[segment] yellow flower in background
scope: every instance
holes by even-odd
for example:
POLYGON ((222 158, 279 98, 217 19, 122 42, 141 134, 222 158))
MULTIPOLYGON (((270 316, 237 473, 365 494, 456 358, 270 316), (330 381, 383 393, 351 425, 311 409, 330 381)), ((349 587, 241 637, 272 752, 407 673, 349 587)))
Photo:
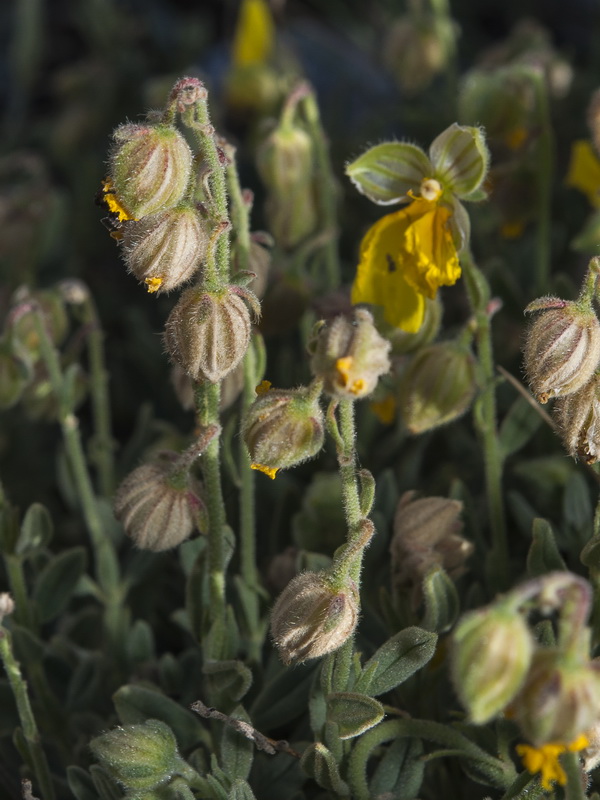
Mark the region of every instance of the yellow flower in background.
POLYGON ((275 29, 269 5, 265 0, 242 0, 233 42, 232 58, 234 65, 242 67, 263 64, 269 60, 273 50, 275 38, 275 29))
POLYGON ((573 143, 570 163, 565 181, 566 185, 577 189, 586 195, 591 205, 596 208, 600 208, 600 160, 596 154, 590 142, 586 140, 580 140, 573 143))
POLYGON ((385 216, 376 222, 369 230, 361 243, 359 263, 351 297, 353 304, 368 303, 382 306, 386 322, 409 333, 416 333, 421 326, 425 312, 425 297, 435 298, 438 288, 443 285, 452 285, 459 279, 461 272, 456 248, 448 223, 452 212, 445 206, 440 205, 441 187, 437 181, 427 178, 422 185, 422 196, 414 198, 409 206, 385 216))
POLYGON ((582 734, 569 744, 565 745, 559 742, 553 742, 545 744, 537 748, 529 745, 521 744, 516 747, 517 754, 521 757, 524 766, 531 774, 540 773, 542 788, 547 790, 552 788, 553 782, 565 786, 567 779, 566 774, 558 759, 564 752, 577 752, 586 748, 589 743, 587 737, 582 734))

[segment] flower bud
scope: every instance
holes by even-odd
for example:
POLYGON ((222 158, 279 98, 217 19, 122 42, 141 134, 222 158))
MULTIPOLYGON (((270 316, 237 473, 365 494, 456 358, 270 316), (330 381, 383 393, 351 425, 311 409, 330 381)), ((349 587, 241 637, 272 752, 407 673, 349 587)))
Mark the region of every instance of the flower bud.
POLYGON ((440 566, 455 580, 466 571, 465 563, 474 550, 473 544, 461 536, 462 524, 460 517, 463 506, 461 502, 441 497, 427 497, 415 500, 415 492, 409 491, 401 497, 396 510, 390 550, 392 561, 393 586, 397 589, 410 593, 413 609, 418 608, 422 599, 422 581, 432 567, 440 566))
POLYGON ((600 324, 592 308, 547 296, 531 303, 524 311, 541 311, 528 330, 524 353, 524 364, 532 391, 540 403, 546 403, 549 398, 574 393, 589 381, 600 362, 600 324))
POLYGON ((165 331, 165 344, 172 360, 180 365, 194 381, 206 380, 217 384, 240 363, 249 345, 251 330, 251 320, 249 311, 243 298, 252 304, 254 310, 258 314, 258 302, 252 293, 233 286, 221 291, 208 292, 196 286, 184 292, 168 318, 165 331))
POLYGON ((206 513, 201 486, 187 471, 177 471, 175 464, 176 454, 168 453, 159 461, 142 465, 131 472, 123 481, 117 491, 114 501, 115 516, 122 522, 126 533, 139 548, 158 552, 172 548, 189 538, 196 526, 203 531, 206 525, 206 513))
POLYGON ((466 412, 472 403, 476 389, 475 360, 470 350, 457 342, 441 342, 424 348, 416 354, 403 374, 399 394, 400 404, 405 425, 412 434, 423 433, 456 419, 466 412))
POLYGON ((590 464, 596 463, 600 455, 600 374, 596 373, 581 389, 564 397, 558 398, 553 409, 554 416, 557 423, 564 446, 573 458, 581 458, 585 463, 590 464))
POLYGON ((355 585, 350 585, 342 591, 334 591, 329 584, 326 573, 305 572, 293 578, 277 600, 271 615, 271 635, 284 663, 301 662, 324 655, 337 649, 352 635, 358 620, 358 595, 355 585))
POLYGON ((286 121, 277 126, 262 144, 257 153, 257 166, 260 176, 268 190, 266 205, 266 214, 270 230, 279 245, 286 249, 294 248, 315 229, 317 222, 317 214, 313 183, 314 173, 312 140, 306 131, 290 122, 286 121))
POLYGON ((379 334, 373 323, 373 316, 364 309, 355 309, 354 321, 344 316, 339 316, 329 323, 320 323, 310 347, 312 351, 311 367, 315 376, 324 380, 324 390, 332 396, 355 399, 370 395, 374 390, 381 375, 386 374, 390 368, 389 353, 391 344, 379 334))
POLYGON ((252 461, 252 468, 260 470, 274 478, 277 470, 295 466, 318 454, 324 443, 324 416, 319 403, 320 386, 315 384, 309 387, 292 390, 274 390, 268 389, 259 395, 247 411, 242 423, 242 434, 252 461))
POLYGON ((587 661, 583 657, 575 663, 557 650, 544 649, 537 652, 534 656, 526 681, 511 705, 510 712, 526 737, 536 746, 549 742, 559 741, 570 742, 597 723, 600 717, 600 665, 587 661))
POLYGON ((208 236, 205 223, 194 208, 187 206, 178 206, 130 222, 124 227, 122 243, 125 260, 129 270, 141 282, 145 283, 150 293, 168 292, 189 280, 204 260, 207 252, 208 236))
POLYGON ((89 747, 106 771, 129 791, 138 791, 151 790, 170 780, 173 775, 190 769, 178 754, 176 739, 169 726, 160 721, 151 719, 141 724, 131 725, 114 729, 92 740, 89 747))
POLYGON ((471 721, 476 724, 483 724, 502 711, 515 696, 524 682, 532 657, 534 642, 526 623, 518 612, 498 604, 463 615, 454 632, 451 669, 455 689, 461 701, 467 710, 471 721))
POLYGON ((388 67, 402 90, 406 93, 414 94, 424 90, 444 67, 448 60, 453 35, 451 26, 443 21, 437 25, 435 18, 428 19, 424 25, 407 15, 395 21, 388 33, 384 45, 384 57, 388 67))
POLYGON ((25 285, 16 291, 12 299, 13 306, 7 325, 10 337, 22 347, 24 356, 28 356, 33 362, 41 357, 40 341, 35 316, 36 312, 41 315, 47 333, 53 344, 60 345, 65 338, 68 330, 68 319, 64 301, 60 291, 46 290, 32 292, 25 285))
POLYGON ((186 191, 192 170, 192 153, 185 139, 175 128, 168 125, 125 124, 118 127, 113 134, 116 145, 111 155, 110 166, 110 185, 119 204, 125 212, 124 219, 136 219, 178 205, 186 191))

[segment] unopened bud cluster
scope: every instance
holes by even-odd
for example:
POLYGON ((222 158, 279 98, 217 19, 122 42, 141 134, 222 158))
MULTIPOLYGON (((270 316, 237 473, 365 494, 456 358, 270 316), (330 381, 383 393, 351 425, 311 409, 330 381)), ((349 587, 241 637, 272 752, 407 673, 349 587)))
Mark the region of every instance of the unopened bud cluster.
POLYGON ((600 441, 598 422, 600 409, 598 397, 600 364, 600 324, 594 308, 594 303, 600 259, 594 258, 590 263, 586 280, 578 301, 568 301, 553 297, 540 298, 529 305, 525 312, 538 312, 528 331, 524 352, 524 363, 531 388, 539 402, 545 403, 552 398, 558 398, 554 408, 554 414, 559 432, 569 454, 591 464, 598 460, 600 441))

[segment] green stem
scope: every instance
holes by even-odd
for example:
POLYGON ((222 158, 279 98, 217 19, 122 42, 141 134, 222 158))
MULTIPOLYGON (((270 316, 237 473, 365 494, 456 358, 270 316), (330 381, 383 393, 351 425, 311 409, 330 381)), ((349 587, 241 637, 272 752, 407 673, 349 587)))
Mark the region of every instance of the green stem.
POLYGON ((540 130, 538 142, 537 165, 537 202, 536 271, 536 294, 541 295, 548 293, 548 287, 550 271, 552 185, 554 170, 554 146, 547 87, 545 76, 541 70, 536 70, 531 72, 535 94, 540 130))
POLYGON ((469 252, 462 257, 467 291, 475 318, 477 349, 482 388, 474 416, 474 422, 482 443, 485 463, 486 491, 492 543, 491 562, 494 567, 497 588, 506 588, 509 582, 508 567, 508 546, 502 488, 503 459, 497 433, 497 417, 495 387, 495 369, 492 345, 491 322, 487 306, 489 299, 489 288, 485 279, 473 261, 471 256, 469 252))
MULTIPOLYGON (((207 658, 222 658, 221 650, 224 640, 225 610, 225 572, 224 549, 224 528, 226 520, 225 509, 222 491, 220 463, 220 437, 214 437, 200 458, 203 476, 208 516, 208 570, 210 605, 209 612, 209 624, 221 632, 211 640, 215 652, 207 653, 207 658)), ((196 388, 196 405, 198 412, 198 420, 201 427, 206 427, 219 418, 220 384, 201 383, 196 388)))
POLYGON ((41 353, 47 368, 54 392, 59 404, 59 420, 63 435, 66 452, 72 472, 95 557, 95 570, 97 581, 103 591, 105 606, 105 624, 111 643, 119 654, 123 649, 124 639, 122 607, 122 592, 119 580, 119 567, 115 550, 109 536, 106 535, 99 513, 92 483, 87 466, 77 418, 65 402, 64 381, 58 354, 48 335, 42 315, 38 312, 34 312, 36 328, 40 341, 41 353))
POLYGON ((584 789, 584 785, 582 771, 579 756, 574 752, 566 752, 561 757, 562 766, 565 770, 567 777, 567 782, 565 788, 565 800, 585 800, 587 795, 584 789))
POLYGON ((326 282, 323 288, 332 290, 339 288, 341 281, 341 272, 339 260, 337 228, 336 179, 332 168, 327 141, 321 124, 318 106, 314 92, 310 89, 301 100, 310 136, 315 149, 315 157, 317 176, 317 196, 319 216, 321 223, 321 231, 327 235, 323 248, 325 259, 325 274, 326 282))
POLYGON ((98 482, 100 494, 105 497, 112 497, 115 488, 114 445, 112 433, 110 402, 108 387, 108 373, 106 369, 103 344, 104 336, 95 305, 89 294, 83 304, 84 319, 90 327, 87 340, 91 383, 91 393, 93 417, 95 431, 93 453, 93 460, 98 471, 98 482))
POLYGON ((46 757, 41 745, 39 733, 27 692, 27 685, 22 676, 19 665, 14 656, 11 645, 10 634, 5 628, 0 627, 0 656, 15 699, 22 729, 29 751, 41 794, 45 800, 54 800, 55 796, 54 789, 46 757))

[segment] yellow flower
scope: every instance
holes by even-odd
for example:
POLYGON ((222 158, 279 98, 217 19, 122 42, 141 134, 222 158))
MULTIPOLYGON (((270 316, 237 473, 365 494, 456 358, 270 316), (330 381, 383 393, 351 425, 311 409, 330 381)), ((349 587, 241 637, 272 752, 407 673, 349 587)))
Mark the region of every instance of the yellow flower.
POLYGON ((266 0, 242 0, 234 37, 232 56, 233 63, 237 66, 244 67, 260 64, 267 62, 272 53, 275 36, 274 26, 269 6, 266 0))
POLYGON ((577 752, 586 748, 589 743, 587 737, 583 734, 567 745, 559 742, 553 742, 547 743, 537 748, 526 744, 517 745, 516 750, 528 772, 534 774, 540 772, 542 789, 550 789, 554 782, 564 786, 567 780, 565 772, 559 761, 560 756, 566 752, 577 752))
POLYGON ((574 142, 572 147, 570 163, 565 181, 566 185, 577 189, 586 195, 591 205, 596 208, 600 208, 600 161, 594 151, 590 142, 583 140, 574 142))
POLYGON ((410 205, 378 220, 369 230, 363 239, 360 250, 360 261, 352 290, 352 304, 368 303, 383 306, 385 321, 411 334, 418 331, 423 321, 425 310, 425 297, 434 298, 440 285, 454 285, 461 273, 457 252, 449 225, 452 210, 439 203, 441 188, 436 180, 426 179, 422 185, 422 196, 414 198, 410 205))
POLYGON ((278 468, 274 468, 263 465, 259 463, 254 462, 250 464, 251 469, 263 472, 265 474, 270 478, 274 480, 278 471, 278 468))

